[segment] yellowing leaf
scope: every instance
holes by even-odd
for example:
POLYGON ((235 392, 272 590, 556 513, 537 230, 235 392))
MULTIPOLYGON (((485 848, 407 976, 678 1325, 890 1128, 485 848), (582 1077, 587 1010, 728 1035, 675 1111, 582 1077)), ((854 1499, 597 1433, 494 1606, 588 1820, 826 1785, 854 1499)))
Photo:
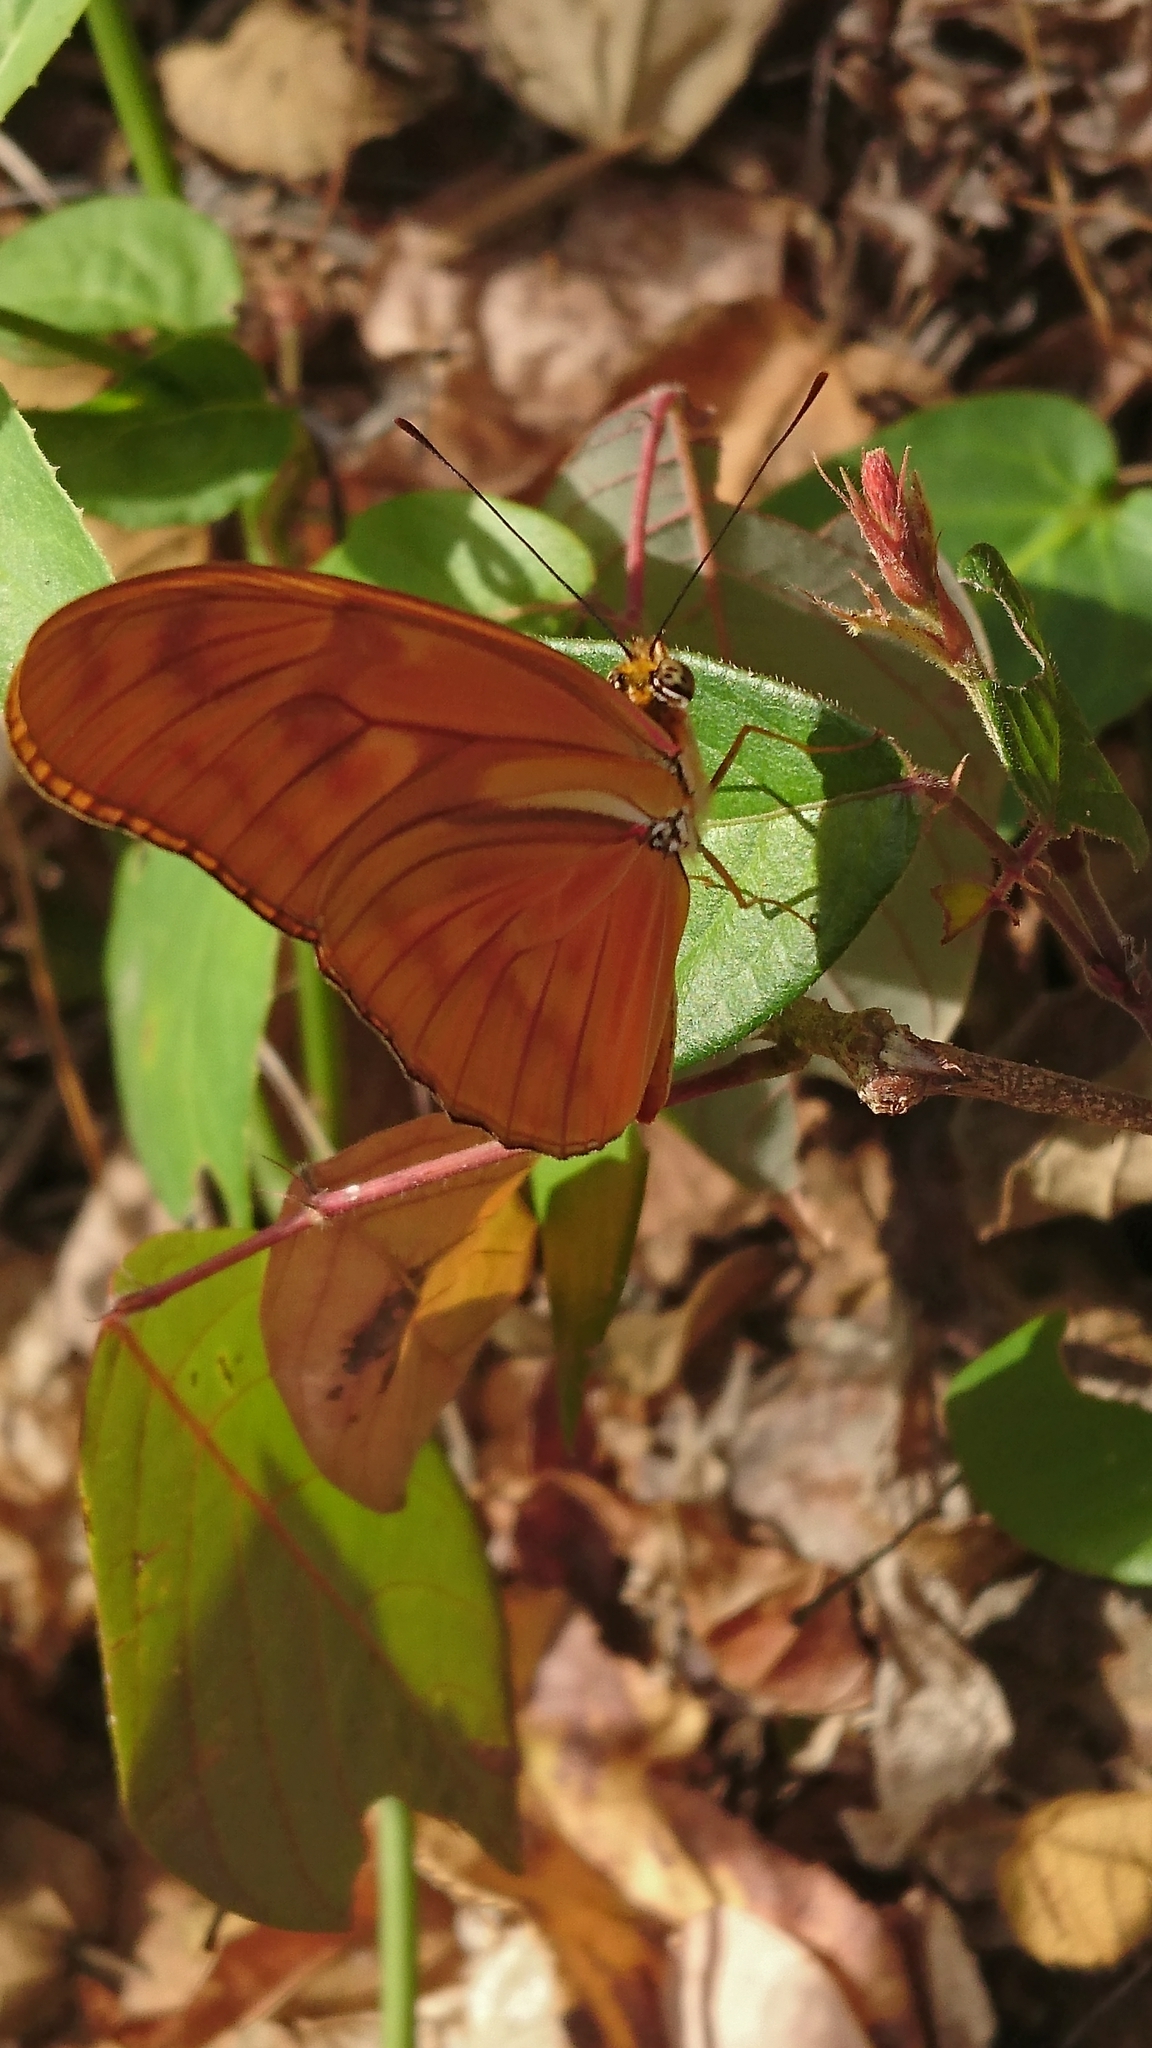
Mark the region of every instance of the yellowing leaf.
POLYGON ((930 892, 940 905, 944 916, 943 942, 947 943, 971 928, 993 907, 994 899, 991 884, 977 880, 963 879, 938 885, 930 892))
POLYGON ((1143 1792, 1093 1793, 1071 1794, 1036 1807, 1023 1821, 1015 1843, 1002 1860, 998 1874, 1000 1898, 1018 1941, 1032 1955, 1048 1966, 1094 1970, 1110 1968, 1152 1933, 1152 1794, 1143 1792))
MULTIPOLYGON (((272 1375, 309 1453, 325 1477, 364 1505, 382 1512, 401 1508, 413 1458, 469 1368, 489 1328, 522 1291, 530 1271, 536 1230, 527 1209, 514 1197, 532 1159, 522 1154, 359 1210, 276 1246, 271 1252, 261 1305, 261 1324, 272 1375)), ((437 1114, 364 1140, 310 1170, 310 1184, 295 1179, 284 1201, 285 1217, 305 1208, 316 1189, 348 1185, 473 1146, 486 1136, 437 1114)))

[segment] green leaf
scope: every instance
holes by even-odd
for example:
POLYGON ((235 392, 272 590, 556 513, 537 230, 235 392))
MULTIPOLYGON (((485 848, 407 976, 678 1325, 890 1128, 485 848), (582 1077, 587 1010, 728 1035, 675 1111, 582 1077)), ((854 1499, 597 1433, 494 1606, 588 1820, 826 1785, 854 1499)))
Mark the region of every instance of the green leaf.
POLYGON ((248 1221, 251 1211, 246 1167, 245 1134, 255 1086, 257 1048, 271 1000, 279 934, 192 862, 146 845, 130 845, 119 867, 108 935, 105 970, 118 1094, 130 1138, 169 1214, 178 1218, 189 1213, 200 1168, 210 1169, 236 1222, 248 1221))
POLYGON ((629 1268, 647 1176, 648 1155, 636 1125, 629 1126, 617 1139, 594 1154, 566 1160, 540 1158, 529 1176, 530 1199, 538 1222, 554 1332, 562 1425, 569 1440, 574 1436, 592 1349, 600 1342, 619 1303, 629 1268))
MULTIPOLYGON (((352 518, 343 542, 314 565, 323 572, 371 583, 511 623, 570 608, 571 599, 553 575, 510 535, 487 505, 469 494, 449 490, 414 492, 390 499, 352 518)), ((562 523, 536 508, 495 497, 491 502, 572 587, 583 595, 594 580, 595 568, 587 547, 562 523)))
POLYGON ((290 451, 297 431, 295 415, 268 403, 260 370, 238 346, 223 336, 201 335, 175 340, 155 352, 132 378, 125 378, 86 403, 66 411, 35 411, 26 415, 48 460, 57 466, 62 483, 84 509, 132 529, 171 523, 208 523, 222 517, 266 487, 290 451))
MULTIPOLYGON (((404 1510, 384 1517, 362 1507, 320 1477, 304 1451, 269 1375, 257 1315, 265 1258, 247 1261, 102 1335, 87 1396, 83 1478, 118 1771, 129 1823, 165 1866, 221 1905, 273 1926, 324 1929, 348 1924, 350 1882, 364 1854, 360 1815, 376 1797, 395 1793, 422 1810, 458 1821, 505 1862, 516 1857, 512 1743, 499 1606, 476 1521, 436 1446, 418 1454, 404 1510)), ((131 1256, 122 1283, 146 1284, 238 1240, 238 1231, 156 1237, 131 1256)))
POLYGON ((109 568, 85 530, 78 511, 58 483, 22 417, 4 391, 0 390, 0 685, 5 692, 13 670, 36 627, 67 602, 112 580, 109 568))
POLYGON ((1124 843, 1137 868, 1148 858, 1149 844, 1143 822, 1093 738, 1074 698, 1064 685, 1042 633, 1033 605, 995 548, 979 544, 960 563, 961 580, 1000 603, 1035 662, 1032 678, 1023 687, 983 678, 975 684, 986 724, 1015 787, 1031 816, 1063 836, 1078 828, 1124 843))
POLYGON ((59 45, 65 41, 83 10, 84 0, 0 0, 0 121, 4 118, 19 97, 35 82, 48 59, 59 45))
MULTIPOLYGON (((177 335, 233 324, 244 285, 231 242, 222 229, 179 199, 147 196, 96 197, 43 216, 0 243, 0 305, 79 334, 107 335, 148 327, 177 335)), ((13 359, 44 359, 43 354, 4 337, 4 349, 13 359)))
MULTIPOLYGON (((732 659, 829 698, 870 726, 892 734, 913 761, 949 774, 965 757, 964 797, 991 823, 998 814, 1004 771, 962 694, 934 666, 874 635, 852 638, 805 593, 855 609, 859 603, 860 551, 840 534, 825 539, 750 512, 739 515, 719 551, 715 608, 699 578, 673 618, 668 637, 694 661, 694 650, 719 653, 718 610, 732 659)), ((966 1001, 982 938, 976 930, 944 947, 940 914, 930 888, 972 872, 972 839, 951 818, 933 818, 902 880, 817 990, 840 1009, 881 1005, 921 1035, 948 1037, 966 1001)), ((589 544, 599 567, 595 601, 618 609, 624 604, 624 548, 647 414, 639 403, 613 415, 590 435, 561 471, 546 504, 589 544)), ((671 434, 660 441, 647 534, 646 619, 655 626, 673 606, 699 556, 699 544, 671 434)), ((699 690, 693 709, 698 724, 703 715, 707 689, 699 690)), ((710 506, 708 520, 713 528, 729 509, 710 506)), ((698 455, 701 490, 709 483, 707 462, 698 455)))
MULTIPOLYGON (((678 958, 677 1068, 727 1050, 807 990, 844 950, 899 879, 916 848, 920 825, 910 797, 892 790, 906 772, 901 756, 888 740, 823 700, 695 653, 691 660, 697 684, 693 721, 706 772, 715 772, 742 725, 764 726, 774 736, 750 735, 710 807, 703 837, 743 892, 770 900, 744 908, 698 858, 686 860, 693 883, 689 920, 678 958)), ((615 644, 562 640, 553 643, 605 676, 620 658, 615 644)))
POLYGON ((976 1501, 1020 1544, 1070 1569, 1137 1585, 1152 1584, 1152 1416, 1137 1406, 1083 1395, 1066 1375, 1059 1352, 1066 1318, 1054 1313, 1025 1324, 963 1369, 951 1384, 947 1399, 948 1424, 955 1451, 976 1501))
MULTIPOLYGON (((954 564, 979 541, 995 545, 1032 598, 1043 633, 1055 649, 1068 684, 1093 732, 1129 712, 1152 692, 1152 490, 1121 491, 1116 443, 1109 429, 1087 408, 1057 394, 1009 391, 964 399, 907 416, 875 437, 899 463, 907 446, 922 477, 946 555, 954 564)), ((816 471, 773 496, 768 509, 807 526, 820 527, 837 512, 835 501, 816 471)), ((1028 675, 1028 666, 1010 630, 991 625, 998 665, 1008 681, 1028 675)), ((851 453, 839 459, 851 467, 859 457, 851 453)), ((834 477, 840 461, 824 465, 834 477)))

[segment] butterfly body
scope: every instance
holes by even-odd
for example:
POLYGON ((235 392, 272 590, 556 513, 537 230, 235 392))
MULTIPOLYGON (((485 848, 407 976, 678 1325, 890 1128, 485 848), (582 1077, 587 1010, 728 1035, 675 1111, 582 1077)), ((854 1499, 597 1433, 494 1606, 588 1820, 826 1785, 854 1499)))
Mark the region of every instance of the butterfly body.
POLYGON ((659 643, 636 643, 616 690, 569 657, 500 626, 375 587, 282 570, 224 566, 149 575, 98 591, 55 614, 36 634, 8 693, 7 728, 19 762, 44 793, 74 812, 192 858, 284 931, 314 943, 322 969, 454 1115, 485 1126, 506 1142, 562 1155, 601 1146, 637 1115, 654 1115, 666 1096, 675 1025, 674 966, 689 896, 680 854, 693 850, 707 792, 686 710, 692 678, 659 643))

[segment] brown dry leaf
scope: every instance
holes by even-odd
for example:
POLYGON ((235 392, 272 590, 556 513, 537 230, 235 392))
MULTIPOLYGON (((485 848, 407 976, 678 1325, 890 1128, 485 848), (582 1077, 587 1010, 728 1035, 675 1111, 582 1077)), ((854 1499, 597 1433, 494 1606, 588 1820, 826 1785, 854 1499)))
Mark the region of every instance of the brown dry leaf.
POLYGON ((190 40, 164 52, 157 63, 168 116, 186 139, 234 169, 299 183, 338 169, 351 149, 372 137, 393 135, 442 96, 446 83, 444 58, 396 23, 396 32, 406 36, 408 63, 387 75, 357 65, 350 50, 346 18, 335 12, 313 14, 287 0, 253 0, 223 39, 213 42, 190 40))
POLYGON ((500 83, 532 113, 553 127, 595 143, 608 144, 635 130, 647 132, 646 152, 658 161, 670 161, 687 148, 744 80, 759 43, 781 12, 781 0, 713 0, 702 10, 698 0, 591 0, 561 8, 541 8, 537 0, 479 0, 477 11, 488 63, 500 83))
POLYGON ((654 1778, 652 1793, 684 1846, 708 1877, 720 1902, 752 1914, 785 1932, 819 1957, 836 1978, 858 2018, 885 2048, 924 2048, 915 1997, 901 1949, 878 1909, 864 1901, 825 1864, 801 1860, 762 1836, 748 1822, 726 1812, 713 1797, 667 1778, 654 1778))
POLYGON ((709 1907, 713 1899, 712 1888, 696 1863, 684 1850, 651 1795, 643 1756, 600 1754, 587 1745, 556 1738, 536 1730, 528 1720, 522 1734, 523 1793, 528 1812, 545 1821, 585 1861, 601 1872, 636 1910, 673 1927, 709 1907))
POLYGON ((84 524, 118 580, 164 569, 198 566, 208 561, 211 551, 211 529, 206 526, 171 525, 150 529, 125 529, 94 514, 84 514, 84 524))
POLYGON ((944 1898, 925 1888, 916 1888, 901 1899, 901 1911, 909 1917, 917 1935, 918 1958, 932 2019, 934 2048, 989 2048, 997 2032, 998 2020, 977 1962, 968 1945, 959 1920, 944 1898))
POLYGON ((523 1719, 524 1729, 574 1742, 589 1751, 665 1760, 694 1753, 703 1739, 708 1725, 708 1712, 702 1701, 674 1680, 661 1664, 646 1665, 608 1650, 589 1615, 577 1609, 540 1662, 523 1719))
POLYGON ((62 2020, 67 2012, 72 1949, 77 1940, 102 1938, 108 1913, 108 1886, 105 1868, 92 1845, 32 1814, 4 1806, 0 1810, 0 2027, 6 2036, 40 2033, 62 2020))
POLYGON ((362 1937, 357 1933, 307 1933, 255 1927, 222 1946, 208 1975, 186 2004, 175 2011, 147 2018, 104 2016, 104 2032, 129 2048, 200 2048, 227 2030, 263 2018, 283 2004, 314 1973, 362 1937))
POLYGON ((876 1674, 873 1714, 873 1758, 878 1811, 846 1810, 840 1819, 860 1859, 878 1868, 896 1868, 936 1815, 972 1793, 989 1777, 1015 1732, 1007 1701, 991 1670, 969 1650, 961 1637, 962 1604, 944 1579, 918 1581, 906 1560, 897 1552, 874 1566, 869 1576, 888 1643, 876 1674))
MULTIPOLYGON (((273 1377, 309 1452, 325 1476, 370 1508, 383 1512, 402 1506, 412 1459, 466 1375, 488 1330, 527 1284, 535 1240, 535 1225, 516 1192, 531 1164, 522 1154, 385 1202, 372 1204, 272 1248, 261 1301, 261 1323, 273 1377)), ((487 1136, 439 1113, 370 1137, 312 1168, 309 1182, 294 1180, 284 1201, 283 1217, 306 1209, 315 1190, 352 1184, 477 1145, 487 1136)))
POLYGON ((46 365, 24 364, 0 357, 0 383, 9 397, 22 410, 65 410, 88 401, 104 389, 111 380, 111 371, 80 361, 46 365))
POLYGON ((495 1863, 461 1829, 421 1816, 417 1822, 415 1862, 421 1875, 459 1904, 515 1902, 532 1915, 551 1943, 573 2001, 588 2008, 607 2048, 658 2048, 665 2038, 660 2018, 660 1986, 665 1973, 664 1944, 648 1923, 638 1919, 608 1881, 561 1840, 528 1820, 523 1831, 524 1870, 514 1875, 495 1863))
POLYGON ((867 1705, 872 1695, 872 1661, 861 1640, 847 1592, 841 1592, 799 1624, 792 1619, 794 1611, 816 1598, 834 1576, 828 1567, 799 1558, 782 1543, 739 1543, 716 1514, 697 1507, 682 1511, 686 1556, 684 1603, 689 1626, 711 1658, 719 1679, 761 1713, 808 1715, 840 1713, 867 1705))
POLYGON ((670 1288, 682 1283, 697 1238, 721 1237, 744 1228, 753 1228, 774 1214, 777 1205, 771 1194, 748 1190, 665 1117, 648 1127, 644 1135, 649 1155, 649 1170, 637 1233, 636 1251, 642 1277, 654 1286, 670 1288))
POLYGON ((729 1905, 706 1910, 686 1924, 670 1944, 673 1966, 667 1997, 671 2037, 677 2048, 761 2048, 769 2040, 787 2044, 787 2048, 870 2048, 869 2039, 833 1979, 816 1957, 789 1934, 729 1905))
POLYGON ((1017 1940, 1032 1955, 1050 1967, 1095 1970, 1110 1968, 1152 1933, 1152 1792, 1076 1793, 1042 1804, 1026 1816, 998 1872, 1000 1898, 1017 1940))
POLYGON ((664 1311, 627 1310, 617 1313, 606 1334, 597 1368, 607 1380, 645 1399, 667 1390, 680 1375, 686 1362, 702 1347, 731 1335, 735 1324, 748 1309, 765 1301, 785 1262, 780 1250, 764 1243, 740 1246, 707 1269, 680 1308, 664 1311))

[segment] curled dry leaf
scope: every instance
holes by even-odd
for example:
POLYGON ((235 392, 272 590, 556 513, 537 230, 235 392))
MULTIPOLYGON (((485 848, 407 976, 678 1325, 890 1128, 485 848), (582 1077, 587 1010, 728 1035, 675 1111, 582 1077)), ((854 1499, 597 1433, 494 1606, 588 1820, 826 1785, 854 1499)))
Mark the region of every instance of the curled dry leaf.
POLYGON ((1032 1956, 1052 1967, 1097 1970, 1111 1967, 1152 1933, 1152 1793, 1142 1792, 1074 1793, 1036 1807, 1022 1822, 1016 1841, 1003 1858, 998 1875, 1001 1901, 1017 1940, 1032 1956))
POLYGON ((342 20, 331 14, 311 13, 284 0, 255 0, 221 41, 187 41, 162 54, 158 67, 168 115, 185 138, 236 170, 300 182, 339 168, 350 150, 373 136, 394 134, 442 96, 446 82, 444 53, 426 53, 409 31, 404 67, 386 75, 356 64, 342 20))
MULTIPOLYGON (((526 1285, 534 1247, 535 1224, 515 1194, 532 1161, 522 1154, 355 1212, 275 1246, 270 1256, 261 1305, 261 1323, 273 1377, 310 1454, 325 1477, 368 1507, 384 1512, 401 1507, 412 1459, 468 1370, 489 1328, 526 1285)), ((310 1170, 310 1186, 298 1178, 286 1194, 283 1216, 306 1208, 314 1190, 354 1183, 477 1145, 487 1135, 437 1114, 364 1140, 310 1170)))
POLYGON ((781 12, 781 0, 717 0, 703 11, 696 0, 585 0, 579 6, 541 7, 536 0, 482 0, 477 10, 489 65, 504 87, 536 116, 552 126, 595 143, 610 144, 632 131, 646 131, 646 152, 657 160, 670 161, 687 148, 744 80, 758 44, 781 12))
POLYGON ((878 1868, 895 1868, 935 1816, 982 1785, 1014 1735, 1011 1713, 997 1679, 961 1640, 962 1605, 944 1580, 919 1581, 899 1552, 874 1566, 869 1578, 881 1612, 886 1648, 876 1675, 873 1741, 877 1812, 845 1811, 840 1819, 860 1859, 878 1868))
POLYGON ((733 1907, 721 1905, 694 1917, 672 1941, 673 1968, 667 1999, 670 2035, 676 2048, 760 2048, 771 2040, 791 2048, 870 2048, 869 2039, 830 1974, 810 1951, 785 1932, 733 1907))

